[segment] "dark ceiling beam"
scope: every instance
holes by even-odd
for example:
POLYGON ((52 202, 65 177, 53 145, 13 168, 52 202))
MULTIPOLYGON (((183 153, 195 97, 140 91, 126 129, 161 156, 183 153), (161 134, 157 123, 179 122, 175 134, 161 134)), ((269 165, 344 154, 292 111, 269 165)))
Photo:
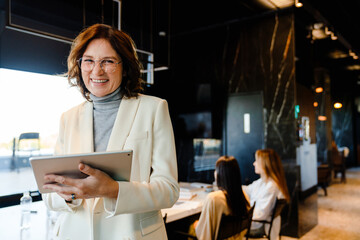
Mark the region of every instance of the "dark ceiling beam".
POLYGON ((175 37, 187 35, 200 32, 206 31, 212 29, 214 29, 244 22, 251 21, 255 20, 274 15, 278 13, 282 13, 290 11, 293 11, 293 7, 286 7, 288 8, 283 8, 275 10, 265 10, 265 12, 259 13, 254 14, 253 16, 238 18, 226 21, 219 23, 193 29, 190 31, 183 32, 171 35, 173 36, 171 37, 175 37))
MULTIPOLYGON (((315 20, 320 22, 324 24, 329 27, 332 27, 333 29, 333 24, 322 15, 319 10, 315 9, 311 4, 309 1, 303 0, 302 0, 303 6, 303 7, 307 12, 313 16, 315 20)), ((345 39, 339 31, 333 31, 338 38, 338 40, 341 44, 345 45, 343 46, 349 50, 355 51, 352 45, 345 39)), ((356 52, 357 55, 360 55, 358 54, 360 53, 356 52)))

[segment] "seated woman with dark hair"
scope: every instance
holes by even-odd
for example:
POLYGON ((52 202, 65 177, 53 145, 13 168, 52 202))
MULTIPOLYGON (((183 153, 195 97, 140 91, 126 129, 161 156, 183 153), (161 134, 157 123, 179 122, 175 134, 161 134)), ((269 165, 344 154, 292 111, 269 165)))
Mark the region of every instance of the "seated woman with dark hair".
MULTIPOLYGON (((273 149, 263 149, 261 150, 257 150, 255 154, 255 160, 253 164, 255 168, 255 173, 259 174, 260 178, 247 186, 243 186, 243 189, 251 204, 256 203, 253 215, 253 219, 258 220, 270 220, 272 212, 276 202, 276 199, 286 199, 289 203, 290 198, 282 165, 279 155, 273 149)), ((269 225, 264 226, 264 224, 257 222, 252 222, 250 232, 250 236, 254 237, 261 236, 265 231, 268 232, 269 225)), ((274 220, 271 231, 270 238, 275 240, 279 236, 281 220, 280 216, 274 220)))
MULTIPOLYGON (((206 240, 217 239, 218 232, 222 215, 247 216, 249 207, 249 203, 246 199, 242 189, 240 170, 236 159, 232 156, 222 156, 217 160, 214 174, 216 183, 219 190, 209 193, 204 203, 200 217, 193 225, 196 235, 199 240, 206 240)), ((243 232, 231 238, 233 239, 242 239, 246 232, 243 232)))

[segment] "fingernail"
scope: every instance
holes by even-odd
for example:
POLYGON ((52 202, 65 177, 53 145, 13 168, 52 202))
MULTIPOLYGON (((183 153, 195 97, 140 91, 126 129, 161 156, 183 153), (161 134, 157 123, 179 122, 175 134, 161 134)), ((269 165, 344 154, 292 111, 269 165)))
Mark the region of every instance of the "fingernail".
POLYGON ((79 169, 82 170, 85 168, 85 165, 82 163, 79 164, 79 169))

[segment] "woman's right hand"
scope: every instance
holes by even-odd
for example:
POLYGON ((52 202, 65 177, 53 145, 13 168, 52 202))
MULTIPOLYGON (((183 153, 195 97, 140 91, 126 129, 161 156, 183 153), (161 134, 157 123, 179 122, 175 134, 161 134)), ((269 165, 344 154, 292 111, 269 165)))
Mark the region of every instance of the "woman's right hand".
POLYGON ((49 174, 44 177, 46 182, 55 182, 53 183, 43 185, 44 189, 49 189, 58 193, 61 197, 67 201, 71 201, 74 193, 76 199, 85 199, 98 197, 117 198, 119 188, 118 183, 114 180, 108 175, 102 171, 94 168, 92 168, 88 165, 81 163, 79 165, 79 170, 84 173, 88 175, 88 177, 81 179, 75 179, 61 175, 49 174))

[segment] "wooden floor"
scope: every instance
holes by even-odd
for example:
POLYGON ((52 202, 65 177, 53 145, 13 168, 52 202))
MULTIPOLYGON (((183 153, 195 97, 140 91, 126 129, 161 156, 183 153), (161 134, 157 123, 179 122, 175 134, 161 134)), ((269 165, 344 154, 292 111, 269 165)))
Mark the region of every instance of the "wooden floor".
MULTIPOLYGON (((360 240, 360 167, 347 169, 346 176, 347 180, 346 183, 340 183, 340 179, 334 179, 328 189, 328 195, 324 197, 324 193, 322 189, 318 189, 318 225, 301 237, 300 240, 360 240)), ((294 238, 283 236, 281 240, 294 240, 294 238)))

